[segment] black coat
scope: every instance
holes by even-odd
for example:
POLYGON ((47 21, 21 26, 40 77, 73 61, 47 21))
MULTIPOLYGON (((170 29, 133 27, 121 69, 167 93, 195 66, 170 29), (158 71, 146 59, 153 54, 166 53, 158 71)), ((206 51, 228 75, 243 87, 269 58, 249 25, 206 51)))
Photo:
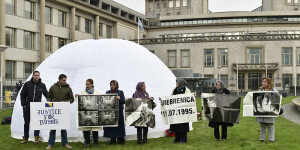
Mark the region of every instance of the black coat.
MULTIPOLYGON (((209 121, 209 127, 215 128, 213 127, 221 125, 233 126, 233 123, 219 122, 209 121)), ((223 94, 230 94, 230 91, 228 89, 224 88, 223 90, 223 94)), ((215 87, 211 93, 216 93, 217 95, 217 91, 215 87)), ((215 114, 214 112, 214 116, 218 114, 221 114, 221 112, 217 113, 215 114)))
POLYGON ((25 83, 23 86, 20 96, 21 96, 21 105, 23 106, 30 107, 30 102, 41 102, 42 95, 44 95, 47 99, 48 93, 47 89, 45 85, 45 84, 41 82, 41 80, 40 78, 38 82, 34 82, 33 79, 32 77, 31 80, 26 82, 25 83))
MULTIPOLYGON (((189 123, 182 123, 178 124, 171 124, 170 126, 170 130, 176 133, 184 133, 189 132, 189 123)), ((174 89, 173 94, 174 95, 181 94, 185 94, 186 88, 185 86, 179 93, 176 89, 176 88, 174 89)))

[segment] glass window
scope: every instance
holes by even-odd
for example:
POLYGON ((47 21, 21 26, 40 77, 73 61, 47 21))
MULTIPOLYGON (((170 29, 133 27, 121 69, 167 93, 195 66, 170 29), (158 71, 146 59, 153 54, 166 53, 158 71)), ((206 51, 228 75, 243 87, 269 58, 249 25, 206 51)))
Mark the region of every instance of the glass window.
POLYGON ((176 7, 180 7, 180 0, 176 0, 176 7))
POLYGON ((52 9, 48 7, 45 7, 45 23, 49 24, 52 23, 52 9))
POLYGON ((181 50, 181 67, 185 68, 190 67, 190 50, 181 50))
POLYGON ((113 27, 111 26, 106 26, 106 38, 113 38, 113 27))
POLYGON ((294 0, 295 5, 296 4, 299 4, 299 0, 294 0))
POLYGON ((183 0, 183 6, 187 6, 187 0, 183 0))
POLYGON ((220 75, 220 80, 223 81, 225 87, 228 87, 228 75, 220 75))
POLYGON ((292 48, 282 48, 282 55, 283 65, 292 65, 292 48))
POLYGON ((31 75, 35 68, 35 63, 28 62, 24 62, 24 76, 26 79, 31 75))
POLYGON ((87 33, 91 33, 91 20, 85 18, 85 32, 87 33))
POLYGON ((214 66, 214 50, 212 49, 203 50, 205 51, 205 66, 214 66))
POLYGON ((161 4, 159 3, 157 3, 157 9, 160 9, 161 8, 161 4))
POLYGON ((292 86, 293 85, 293 81, 292 76, 291 74, 284 74, 283 77, 283 87, 284 85, 287 86, 292 86))
POLYGON ((50 52, 52 52, 52 37, 48 35, 46 35, 45 38, 45 51, 50 52))
POLYGON ((80 23, 79 18, 79 16, 75 16, 75 30, 79 30, 80 23))
POLYGON ((263 61, 260 59, 262 59, 261 57, 262 53, 262 49, 260 48, 252 48, 248 49, 248 63, 251 64, 259 64, 263 61))
POLYGON ((8 46, 15 46, 15 29, 9 28, 5 28, 5 45, 8 46))
POLYGON ((15 76, 16 70, 16 62, 15 61, 7 60, 5 62, 5 77, 8 78, 15 78, 16 74, 15 76))
POLYGON ((218 55, 219 61, 218 59, 219 63, 219 66, 228 66, 228 49, 219 49, 218 51, 218 55))
POLYGON ((238 88, 241 89, 245 89, 245 78, 244 74, 239 74, 238 77, 238 88))
POLYGON ((287 0, 287 3, 290 4, 292 3, 292 0, 287 0))
POLYGON ((62 38, 58 38, 58 48, 60 48, 64 46, 65 44, 66 46, 66 39, 62 38))
POLYGON ((103 37, 103 24, 99 24, 99 36, 102 37, 103 37))
POLYGON ((300 74, 298 74, 297 77, 297 86, 300 86, 300 74))
POLYGON ((34 35, 36 35, 32 32, 24 31, 24 48, 29 49, 34 49, 35 38, 34 35))
POLYGON ((8 14, 15 14, 15 0, 5 0, 6 4, 5 2, 6 12, 8 14))
POLYGON ((24 4, 25 6, 24 10, 24 14, 25 18, 31 19, 35 19, 35 15, 34 17, 35 13, 35 3, 31 2, 26 0, 24 4))
POLYGON ((173 8, 173 0, 169 0, 169 8, 173 8))
POLYGON ((58 11, 58 25, 62 27, 65 27, 66 25, 66 13, 62 11, 58 11))
POLYGON ((297 65, 300 65, 300 48, 298 46, 297 51, 297 55, 296 53, 297 61, 297 65))
POLYGON ((163 8, 166 8, 167 2, 166 4, 166 0, 162 0, 163 8))
POLYGON ((177 58, 176 50, 168 50, 168 67, 171 68, 175 68, 177 63, 176 64, 177 60, 176 62, 177 58))

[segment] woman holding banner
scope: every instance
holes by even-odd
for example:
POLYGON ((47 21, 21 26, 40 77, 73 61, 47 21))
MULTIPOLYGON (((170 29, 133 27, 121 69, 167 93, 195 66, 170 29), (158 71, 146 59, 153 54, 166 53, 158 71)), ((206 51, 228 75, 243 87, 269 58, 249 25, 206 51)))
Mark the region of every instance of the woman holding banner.
MULTIPOLYGON (((225 141, 226 141, 227 135, 227 127, 229 126, 233 126, 233 124, 231 123, 222 122, 218 122, 210 121, 209 123, 209 127, 215 128, 214 129, 215 142, 216 140, 217 142, 220 138, 219 126, 221 125, 222 127, 222 140, 225 141)), ((216 84, 216 86, 213 90, 212 93, 221 94, 230 94, 230 91, 228 89, 224 88, 224 83, 222 81, 218 81, 216 84)), ((215 111, 217 110, 216 108, 215 111)), ((215 112, 214 113, 215 115, 215 112)))
MULTIPOLYGON (((187 143, 187 132, 189 132, 189 123, 181 123, 179 124, 171 124, 170 127, 170 131, 176 132, 175 133, 175 138, 173 142, 174 143, 179 143, 183 144, 187 143)), ((191 93, 189 89, 186 86, 187 82, 183 79, 182 78, 178 78, 176 81, 176 88, 173 90, 172 95, 185 94, 191 93)))
MULTIPOLYGON (((97 147, 98 147, 98 131, 101 131, 102 130, 101 126, 100 128, 98 127, 94 127, 92 128, 79 128, 78 130, 84 131, 83 132, 83 133, 85 141, 86 144, 85 144, 84 148, 86 148, 90 147, 90 136, 92 130, 93 138, 94 146, 97 147)), ((82 91, 81 90, 81 94, 87 95, 90 94, 101 94, 96 90, 94 89, 93 80, 91 79, 87 79, 86 82, 86 89, 82 91)), ((78 97, 77 93, 76 95, 76 99, 78 97)))
POLYGON ((110 90, 105 93, 107 94, 111 93, 115 93, 118 95, 116 99, 119 100, 119 115, 118 126, 116 127, 104 127, 104 137, 111 138, 110 144, 115 144, 116 142, 116 138, 118 141, 118 143, 124 145, 125 141, 125 127, 123 109, 124 111, 123 106, 125 103, 125 99, 124 92, 118 89, 119 87, 118 83, 116 80, 112 80, 110 83, 110 90))
MULTIPOLYGON (((145 82, 139 82, 136 87, 136 90, 134 94, 133 93, 133 98, 138 98, 147 99, 151 100, 153 105, 155 105, 154 101, 153 103, 154 98, 153 97, 149 97, 148 91, 147 93, 146 90, 145 82)), ((148 127, 140 126, 135 126, 137 129, 137 144, 146 144, 147 142, 148 127)))
MULTIPOLYGON (((257 116, 256 121, 260 123, 260 137, 259 141, 264 143, 266 131, 266 127, 268 127, 269 138, 269 142, 273 143, 275 140, 275 129, 274 125, 275 121, 275 117, 258 117, 257 116)), ((262 81, 262 87, 259 89, 262 91, 277 91, 277 90, 273 88, 273 83, 271 79, 267 77, 264 77, 262 81)))

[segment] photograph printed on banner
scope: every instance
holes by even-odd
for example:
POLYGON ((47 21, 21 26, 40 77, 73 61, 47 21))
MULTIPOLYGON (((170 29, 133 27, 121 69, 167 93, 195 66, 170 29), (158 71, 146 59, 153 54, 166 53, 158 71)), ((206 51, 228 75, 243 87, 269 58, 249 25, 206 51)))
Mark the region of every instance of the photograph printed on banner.
POLYGON ((155 127, 155 116, 153 112, 153 110, 156 106, 156 104, 152 101, 148 99, 134 98, 129 98, 131 99, 126 99, 125 104, 125 121, 127 126, 150 127, 153 128, 155 127))
POLYGON ((114 109, 118 109, 119 103, 118 105, 118 100, 116 100, 116 97, 118 96, 114 95, 101 95, 100 97, 99 106, 99 110, 107 110, 114 109))
POLYGON ((278 116, 279 114, 281 101, 280 103, 280 94, 276 93, 271 93, 271 92, 269 93, 253 93, 253 115, 256 116, 278 116))
POLYGON ((79 126, 96 126, 100 125, 98 123, 98 111, 79 111, 78 114, 79 120, 78 118, 79 122, 79 126))
POLYGON ((99 111, 99 125, 102 126, 118 126, 118 110, 102 110, 104 111, 99 111))
POLYGON ((216 114, 219 113, 220 113, 219 108, 217 108, 216 101, 216 96, 212 94, 211 94, 207 96, 203 96, 205 94, 202 94, 202 99, 203 111, 203 119, 206 120, 210 121, 215 120, 217 116, 220 116, 218 115, 216 114))
POLYGON ((97 111, 98 109, 99 96, 91 95, 82 95, 78 96, 78 110, 81 111, 97 111))

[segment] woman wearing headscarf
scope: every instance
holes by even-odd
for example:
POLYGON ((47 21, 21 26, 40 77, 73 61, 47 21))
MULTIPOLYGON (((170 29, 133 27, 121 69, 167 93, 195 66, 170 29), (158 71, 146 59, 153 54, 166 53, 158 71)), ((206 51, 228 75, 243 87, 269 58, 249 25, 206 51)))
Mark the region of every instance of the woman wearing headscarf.
MULTIPOLYGON (((170 127, 170 131, 176 132, 175 133, 175 140, 174 138, 173 143, 180 143, 182 144, 187 143, 187 132, 189 132, 189 123, 181 123, 179 124, 171 124, 170 127)), ((187 82, 183 79, 182 78, 178 78, 176 81, 176 88, 173 90, 172 95, 185 94, 191 93, 189 89, 186 86, 187 82)))
MULTIPOLYGON (((233 126, 233 124, 231 123, 222 122, 222 120, 218 120, 217 122, 211 121, 209 122, 209 126, 215 129, 214 130, 215 141, 218 141, 220 138, 219 126, 221 125, 222 127, 222 140, 225 141, 226 141, 227 137, 227 127, 229 126, 233 126)), ((216 86, 213 90, 212 93, 221 94, 230 94, 230 91, 224 87, 224 83, 222 81, 218 81, 216 84, 216 86)), ((215 109, 213 113, 213 118, 217 119, 221 117, 217 116, 222 114, 221 113, 219 109, 215 109)))
MULTIPOLYGON (((94 145, 96 147, 98 147, 98 131, 100 131, 103 129, 100 127, 95 127, 91 128, 79 128, 79 130, 83 131, 84 139, 85 139, 85 143, 86 143, 84 147, 86 148, 90 147, 90 134, 92 133, 90 133, 92 130, 94 145)), ((81 90, 81 94, 87 95, 88 94, 101 94, 96 90, 94 89, 94 85, 92 84, 94 84, 92 79, 87 79, 86 82, 86 89, 82 91, 81 90)), ((76 93, 76 97, 78 96, 76 93)))
MULTIPOLYGON (((152 101, 152 105, 155 105, 154 101, 153 103, 154 98, 153 97, 149 97, 149 95, 147 91, 146 90, 145 82, 139 82, 136 87, 136 90, 134 94, 133 93, 133 98, 137 98, 148 99, 152 101)), ((147 142, 148 127, 138 126, 136 126, 137 130, 137 144, 146 144, 147 142)))
POLYGON ((125 127, 123 110, 123 106, 125 103, 125 99, 124 92, 118 89, 119 87, 119 85, 117 81, 116 80, 112 80, 110 83, 110 90, 105 93, 108 94, 115 93, 118 95, 116 99, 119 100, 119 115, 118 126, 116 127, 104 127, 104 137, 111 138, 110 144, 115 144, 116 142, 117 139, 118 141, 118 143, 124 145, 125 141, 125 139, 124 137, 126 136, 125 131, 125 127))

